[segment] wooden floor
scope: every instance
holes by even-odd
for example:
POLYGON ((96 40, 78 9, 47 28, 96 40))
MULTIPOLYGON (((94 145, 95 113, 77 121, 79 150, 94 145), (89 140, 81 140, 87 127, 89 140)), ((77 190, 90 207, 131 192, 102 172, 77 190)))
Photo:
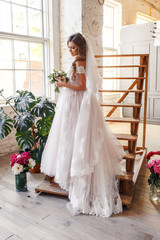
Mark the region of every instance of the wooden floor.
POLYGON ((105 218, 83 215, 72 217, 66 208, 67 198, 55 196, 47 194, 35 194, 34 190, 37 185, 39 185, 44 178, 44 175, 40 174, 32 174, 28 173, 28 191, 19 193, 15 190, 14 176, 10 168, 9 163, 10 155, 0 158, 0 240, 17 240, 21 239, 26 240, 36 240, 40 239, 47 240, 125 240, 139 240, 143 239, 148 240, 160 240, 160 204, 154 205, 149 201, 148 196, 149 188, 147 183, 148 171, 144 166, 139 177, 135 195, 130 210, 124 208, 123 214, 115 215, 109 218, 105 218))

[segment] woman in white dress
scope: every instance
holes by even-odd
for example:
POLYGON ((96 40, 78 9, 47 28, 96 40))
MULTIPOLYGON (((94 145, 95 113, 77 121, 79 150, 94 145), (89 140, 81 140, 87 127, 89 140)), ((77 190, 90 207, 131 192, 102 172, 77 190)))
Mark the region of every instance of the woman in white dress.
POLYGON ((41 172, 47 175, 55 178, 55 182, 59 184, 61 188, 69 191, 69 203, 67 203, 67 207, 72 215, 76 215, 80 213, 90 214, 98 216, 108 217, 114 214, 122 212, 122 203, 119 195, 118 182, 117 176, 122 174, 120 163, 124 154, 123 148, 104 121, 103 115, 97 99, 98 74, 93 53, 88 39, 79 33, 70 36, 67 42, 68 47, 71 54, 74 58, 71 68, 70 75, 70 81, 67 83, 60 81, 56 84, 61 89, 56 108, 56 112, 42 157, 41 166, 41 172))

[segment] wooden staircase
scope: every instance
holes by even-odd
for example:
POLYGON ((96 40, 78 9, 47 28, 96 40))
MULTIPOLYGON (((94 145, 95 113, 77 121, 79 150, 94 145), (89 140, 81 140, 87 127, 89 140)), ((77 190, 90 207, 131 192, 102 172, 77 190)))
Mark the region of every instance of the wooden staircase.
POLYGON ((99 90, 100 93, 104 94, 109 92, 112 93, 121 93, 122 95, 116 103, 101 103, 101 107, 112 107, 110 111, 106 114, 105 120, 106 122, 123 123, 130 123, 130 134, 120 133, 114 135, 120 140, 127 141, 127 145, 124 145, 124 150, 127 152, 124 158, 126 161, 126 174, 120 177, 120 191, 123 204, 129 208, 131 204, 138 176, 144 159, 146 154, 145 142, 146 124, 147 93, 148 68, 148 64, 149 54, 136 54, 134 55, 97 55, 96 58, 121 58, 125 57, 129 58, 140 57, 139 65, 130 65, 108 66, 97 66, 100 68, 129 68, 133 69, 134 68, 138 68, 138 76, 134 77, 105 77, 102 79, 109 80, 132 80, 132 82, 128 89, 116 90, 99 90), (142 146, 140 147, 137 146, 138 130, 140 119, 140 114, 142 103, 142 98, 144 98, 143 128, 143 133, 142 146), (132 108, 132 117, 122 118, 118 118, 112 117, 112 115, 118 107, 127 108, 132 108), (135 99, 133 103, 124 103, 123 101, 130 93, 134 93, 135 99))
MULTIPOLYGON (((134 80, 128 89, 116 90, 99 90, 100 93, 105 93, 109 92, 122 93, 122 95, 116 103, 101 103, 101 107, 112 107, 108 114, 106 115, 105 120, 106 122, 125 123, 130 123, 130 134, 122 133, 115 134, 119 140, 127 141, 127 145, 123 145, 126 152, 126 154, 124 157, 126 164, 126 174, 120 177, 120 191, 121 197, 123 204, 129 208, 131 204, 137 179, 144 159, 146 154, 145 142, 146 120, 147 94, 148 63, 149 56, 146 54, 138 54, 134 55, 99 55, 95 58, 106 58, 111 57, 115 58, 124 57, 140 57, 140 65, 107 66, 99 66, 99 68, 138 68, 138 77, 104 77, 105 80, 134 80), (133 110, 132 118, 115 118, 111 116, 118 107, 132 108, 133 110), (138 130, 140 119, 140 112, 142 104, 142 96, 144 96, 144 103, 143 126, 143 133, 142 146, 140 147, 137 146, 138 130), (132 103, 124 103, 123 101, 129 93, 135 93, 135 101, 132 103), (136 161, 139 164, 135 164, 136 161), (138 156, 138 161, 136 160, 138 156), (136 90, 134 89, 136 86, 136 90)), ((35 190, 36 193, 41 192, 45 192, 47 193, 68 196, 68 192, 65 191, 59 187, 59 185, 54 182, 54 177, 45 176, 45 181, 38 186, 35 190)))

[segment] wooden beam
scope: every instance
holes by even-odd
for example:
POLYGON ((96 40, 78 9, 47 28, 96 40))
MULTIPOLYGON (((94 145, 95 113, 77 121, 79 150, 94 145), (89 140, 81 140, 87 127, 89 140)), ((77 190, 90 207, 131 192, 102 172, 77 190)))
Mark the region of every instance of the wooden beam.
MULTIPOLYGON (((106 116, 106 117, 110 117, 117 108, 118 107, 113 107, 110 111, 106 116)), ((119 99, 117 103, 121 103, 125 98, 128 94, 129 93, 124 93, 122 97, 119 99)), ((137 79, 135 80, 134 81, 128 89, 129 90, 133 89, 137 83, 137 79)))

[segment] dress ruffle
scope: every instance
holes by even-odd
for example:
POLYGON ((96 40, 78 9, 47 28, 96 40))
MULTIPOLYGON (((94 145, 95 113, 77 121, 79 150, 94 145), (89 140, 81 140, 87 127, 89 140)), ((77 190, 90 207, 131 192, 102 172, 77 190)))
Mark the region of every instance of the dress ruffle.
POLYGON ((56 109, 56 113, 50 132, 42 157, 41 170, 44 173, 50 176, 55 176, 55 180, 61 187, 69 192, 69 196, 70 202, 66 205, 72 215, 76 215, 80 213, 90 214, 98 216, 108 217, 115 213, 122 212, 122 205, 119 193, 117 175, 124 174, 121 170, 120 162, 124 155, 123 147, 115 137, 105 122, 98 102, 95 94, 89 91, 82 92, 80 91, 75 91, 65 88, 60 95, 56 109))

